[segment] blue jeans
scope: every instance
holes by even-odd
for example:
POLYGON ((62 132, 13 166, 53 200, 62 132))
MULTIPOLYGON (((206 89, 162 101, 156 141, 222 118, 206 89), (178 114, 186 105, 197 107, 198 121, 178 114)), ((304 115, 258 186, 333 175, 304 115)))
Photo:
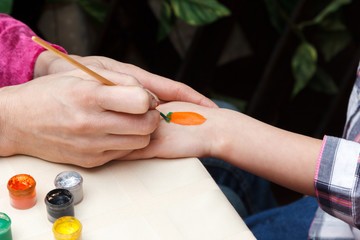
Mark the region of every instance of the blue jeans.
POLYGON ((315 214, 318 204, 316 198, 310 197, 305 197, 295 202, 285 206, 278 206, 270 188, 270 183, 266 180, 247 172, 219 159, 213 158, 204 158, 200 160, 239 214, 257 239, 275 240, 280 239, 307 239, 308 231, 315 214))
POLYGON ((271 191, 269 181, 242 170, 226 162, 216 158, 201 158, 200 160, 233 206, 242 218, 252 215, 277 206, 276 201, 271 191))
POLYGON ((288 205, 272 209, 253 215, 244 219, 245 222, 256 238, 261 240, 294 239, 307 239, 309 229, 313 220, 318 204, 316 198, 312 197, 305 197, 288 205))

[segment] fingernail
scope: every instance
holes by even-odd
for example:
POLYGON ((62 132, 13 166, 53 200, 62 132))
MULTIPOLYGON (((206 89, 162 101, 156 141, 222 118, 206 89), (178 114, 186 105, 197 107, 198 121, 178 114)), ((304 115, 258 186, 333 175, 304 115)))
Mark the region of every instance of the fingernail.
POLYGON ((151 96, 152 99, 150 100, 152 101, 151 104, 151 108, 153 109, 157 107, 158 105, 159 107, 160 101, 156 95, 149 90, 145 88, 144 88, 151 96))
POLYGON ((152 98, 152 104, 151 108, 154 109, 158 106, 159 106, 160 102, 159 104, 159 101, 155 100, 157 99, 152 98))

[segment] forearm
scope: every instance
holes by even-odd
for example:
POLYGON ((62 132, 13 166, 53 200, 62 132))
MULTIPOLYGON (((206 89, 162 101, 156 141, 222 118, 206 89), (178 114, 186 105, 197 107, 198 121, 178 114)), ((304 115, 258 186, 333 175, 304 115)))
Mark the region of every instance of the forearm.
POLYGON ((258 121, 245 115, 234 112, 228 113, 232 124, 224 124, 221 128, 225 128, 221 137, 220 144, 216 154, 219 158, 223 159, 239 167, 283 186, 308 195, 315 195, 314 188, 314 177, 317 160, 321 146, 321 140, 316 139, 289 132, 258 121))

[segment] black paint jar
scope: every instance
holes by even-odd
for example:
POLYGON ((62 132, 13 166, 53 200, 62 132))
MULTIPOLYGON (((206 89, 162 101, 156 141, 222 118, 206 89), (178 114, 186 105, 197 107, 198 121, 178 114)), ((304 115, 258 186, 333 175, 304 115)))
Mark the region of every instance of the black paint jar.
POLYGON ((45 202, 47 210, 47 216, 49 221, 53 223, 59 218, 65 216, 73 216, 74 218, 74 198, 72 194, 69 190, 68 190, 60 188, 52 190, 46 195, 45 199, 45 202))

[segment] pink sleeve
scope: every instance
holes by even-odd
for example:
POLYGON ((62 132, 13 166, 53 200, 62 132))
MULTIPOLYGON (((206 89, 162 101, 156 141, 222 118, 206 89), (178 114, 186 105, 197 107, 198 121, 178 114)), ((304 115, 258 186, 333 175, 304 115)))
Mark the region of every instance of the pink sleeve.
MULTIPOLYGON (((36 35, 27 25, 5 14, 0 14, 0 87, 24 83, 33 79, 33 72, 35 63, 38 56, 41 52, 45 50, 44 48, 40 46, 31 39, 32 36, 36 35)), ((64 52, 67 52, 62 48, 53 44, 51 45, 64 52)))

